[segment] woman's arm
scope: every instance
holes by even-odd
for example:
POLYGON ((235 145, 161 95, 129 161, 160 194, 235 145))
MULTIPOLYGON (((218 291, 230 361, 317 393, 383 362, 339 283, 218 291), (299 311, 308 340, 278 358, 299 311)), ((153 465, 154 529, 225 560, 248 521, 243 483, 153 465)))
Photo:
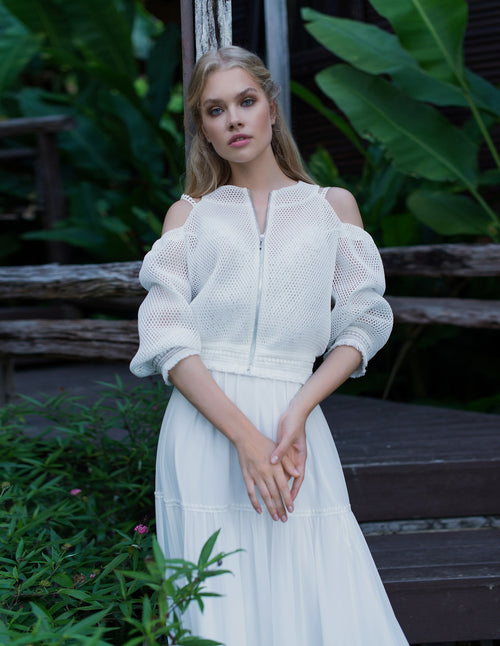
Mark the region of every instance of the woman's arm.
POLYGON ((300 475, 294 478, 291 493, 293 500, 297 495, 305 475, 306 449, 305 424, 310 412, 329 395, 344 383, 360 364, 362 358, 360 352, 351 346, 339 346, 333 350, 300 389, 291 401, 287 409, 280 419, 278 430, 278 444, 272 453, 271 464, 278 464, 284 455, 288 455, 293 461, 300 475))
POLYGON ((182 360, 169 371, 169 378, 172 384, 220 431, 233 443, 237 451, 241 469, 251 503, 258 513, 262 512, 256 493, 256 488, 262 497, 271 516, 276 520, 287 521, 287 511, 293 512, 293 500, 288 484, 288 476, 298 477, 298 473, 286 455, 286 451, 281 452, 284 460, 271 465, 270 456, 276 445, 273 441, 263 435, 231 400, 225 394, 215 381, 199 356, 191 356, 182 360))
MULTIPOLYGON (((362 356, 357 349, 349 345, 340 345, 333 350, 329 354, 318 369, 299 390, 280 420, 278 431, 278 444, 271 457, 271 463, 278 463, 282 455, 287 454, 292 458, 300 473, 299 478, 295 478, 292 488, 292 497, 295 499, 304 477, 306 454, 305 424, 309 414, 316 406, 345 382, 361 364, 362 356)), ((326 198, 339 218, 343 223, 363 228, 363 223, 356 200, 350 192, 341 188, 334 187, 328 190, 326 198)))

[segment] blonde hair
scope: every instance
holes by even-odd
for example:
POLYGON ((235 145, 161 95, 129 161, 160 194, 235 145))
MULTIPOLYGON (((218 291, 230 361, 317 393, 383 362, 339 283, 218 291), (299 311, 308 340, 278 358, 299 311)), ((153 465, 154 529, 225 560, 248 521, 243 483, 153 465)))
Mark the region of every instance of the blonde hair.
POLYGON ((185 192, 193 197, 198 198, 229 182, 231 171, 229 163, 218 155, 206 139, 202 131, 201 98, 208 76, 215 71, 238 67, 244 70, 256 80, 265 94, 270 105, 276 105, 275 122, 272 128, 271 146, 280 169, 290 178, 297 181, 301 180, 310 183, 315 183, 304 168, 298 149, 277 103, 280 88, 272 79, 269 71, 258 56, 242 48, 235 46, 229 46, 216 50, 212 50, 203 55, 194 66, 187 94, 187 114, 186 123, 195 127, 187 164, 185 192))

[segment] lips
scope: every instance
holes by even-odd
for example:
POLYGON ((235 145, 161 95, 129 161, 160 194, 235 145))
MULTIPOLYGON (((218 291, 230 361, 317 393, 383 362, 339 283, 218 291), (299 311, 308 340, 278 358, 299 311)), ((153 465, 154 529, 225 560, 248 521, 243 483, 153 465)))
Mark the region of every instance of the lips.
POLYGON ((250 140, 250 136, 243 133, 238 133, 240 134, 233 135, 229 140, 228 144, 231 146, 240 146, 245 144, 250 140))

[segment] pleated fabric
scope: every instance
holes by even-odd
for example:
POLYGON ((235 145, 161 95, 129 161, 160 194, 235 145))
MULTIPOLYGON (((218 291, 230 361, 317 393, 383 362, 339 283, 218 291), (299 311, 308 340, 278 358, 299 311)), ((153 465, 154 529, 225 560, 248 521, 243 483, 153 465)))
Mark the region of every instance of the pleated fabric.
MULTIPOLYGON (((206 599, 204 613, 193 605, 185 617, 186 625, 195 635, 220 641, 227 646, 398 646, 408 644, 398 625, 363 535, 351 511, 341 465, 328 425, 319 406, 310 414, 306 427, 308 450, 305 479, 295 503, 295 509, 286 523, 273 521, 264 506, 262 515, 257 514, 249 502, 236 451, 232 443, 209 423, 175 388, 163 421, 158 445, 156 477, 156 508, 158 540, 167 557, 197 561, 201 548, 209 536, 221 528, 215 550, 228 552, 241 548, 241 552, 229 556, 223 566, 233 572, 210 579, 207 588, 224 596, 206 599)), ((299 388, 298 383, 216 371, 211 371, 217 383, 263 434, 275 440, 280 417, 299 388)))

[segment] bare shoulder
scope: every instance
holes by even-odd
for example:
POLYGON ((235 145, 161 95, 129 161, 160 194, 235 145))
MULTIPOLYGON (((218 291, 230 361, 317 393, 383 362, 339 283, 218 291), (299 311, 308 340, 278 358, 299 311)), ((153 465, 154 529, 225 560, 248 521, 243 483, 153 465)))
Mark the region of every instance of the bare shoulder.
POLYGON ((338 187, 330 187, 326 195, 326 198, 342 222, 352 224, 363 228, 363 224, 361 215, 356 201, 353 195, 348 190, 338 187))
POLYGON ((162 229, 162 234, 170 230, 183 226, 187 219, 193 207, 190 203, 185 200, 179 200, 173 203, 166 213, 162 229))

